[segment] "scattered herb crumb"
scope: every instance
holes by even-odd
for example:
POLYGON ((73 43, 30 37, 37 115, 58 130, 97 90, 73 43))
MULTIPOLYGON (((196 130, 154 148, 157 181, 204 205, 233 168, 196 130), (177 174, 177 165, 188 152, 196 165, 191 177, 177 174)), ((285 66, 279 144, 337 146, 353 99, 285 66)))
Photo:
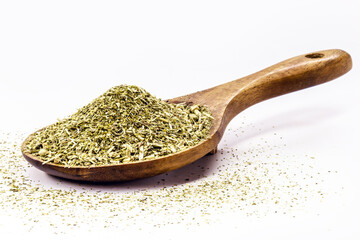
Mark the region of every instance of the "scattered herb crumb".
MULTIPOLYGON (((222 222, 224 214, 231 214, 238 218, 261 217, 273 214, 296 217, 297 213, 306 211, 314 201, 320 203, 328 194, 323 188, 324 174, 336 174, 336 171, 323 172, 313 166, 314 162, 311 157, 297 156, 293 154, 285 154, 283 144, 273 144, 265 137, 262 144, 256 141, 245 149, 241 145, 233 146, 227 143, 221 143, 217 154, 208 156, 181 169, 147 179, 112 185, 93 185, 70 182, 55 178, 51 186, 34 179, 34 171, 39 171, 31 166, 23 159, 20 150, 20 145, 25 134, 0 133, 0 214, 15 217, 26 231, 45 228, 61 235, 73 230, 81 229, 83 231, 95 232, 99 229, 148 229, 180 224, 190 228, 222 222)), ((245 130, 241 127, 237 129, 229 129, 223 138, 229 139, 229 135, 238 139, 245 130)), ((239 227, 234 220, 235 227, 239 227)))

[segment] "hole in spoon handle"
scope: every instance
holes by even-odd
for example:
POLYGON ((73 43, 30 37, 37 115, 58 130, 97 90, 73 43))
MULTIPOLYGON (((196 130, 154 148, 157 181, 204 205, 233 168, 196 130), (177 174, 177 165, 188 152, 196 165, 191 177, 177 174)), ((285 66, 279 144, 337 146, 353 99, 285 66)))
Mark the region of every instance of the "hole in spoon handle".
POLYGON ((313 53, 305 55, 306 58, 314 58, 312 59, 316 58, 320 58, 324 57, 324 54, 320 53, 313 53))

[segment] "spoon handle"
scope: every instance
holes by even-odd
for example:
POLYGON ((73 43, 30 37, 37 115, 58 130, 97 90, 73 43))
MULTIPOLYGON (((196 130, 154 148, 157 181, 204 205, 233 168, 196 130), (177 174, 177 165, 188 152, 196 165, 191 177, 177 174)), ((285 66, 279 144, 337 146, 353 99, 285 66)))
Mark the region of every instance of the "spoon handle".
POLYGON ((333 49, 335 50, 326 50, 294 57, 276 64, 258 72, 243 78, 215 87, 216 91, 220 91, 222 96, 224 97, 222 103, 225 110, 223 122, 226 126, 229 121, 244 109, 259 102, 278 96, 295 91, 310 87, 330 81, 348 72, 352 67, 352 63, 351 56, 343 50, 333 49))

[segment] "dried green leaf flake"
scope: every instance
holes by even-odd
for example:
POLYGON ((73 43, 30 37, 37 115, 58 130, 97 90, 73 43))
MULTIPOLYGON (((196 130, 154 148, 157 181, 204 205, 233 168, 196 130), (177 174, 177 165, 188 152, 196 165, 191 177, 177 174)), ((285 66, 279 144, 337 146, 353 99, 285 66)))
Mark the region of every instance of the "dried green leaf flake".
POLYGON ((35 133, 25 147, 25 151, 47 162, 68 166, 95 166, 142 161, 178 152, 197 144, 208 136, 212 121, 212 115, 205 106, 180 104, 170 104, 151 95, 143 89, 136 86, 122 85, 112 88, 70 116, 35 133))

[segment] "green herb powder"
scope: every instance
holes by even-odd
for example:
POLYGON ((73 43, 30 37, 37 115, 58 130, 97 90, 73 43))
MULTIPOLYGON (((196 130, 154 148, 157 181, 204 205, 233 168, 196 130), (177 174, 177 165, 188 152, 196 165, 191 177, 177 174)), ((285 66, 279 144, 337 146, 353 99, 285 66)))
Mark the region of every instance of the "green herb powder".
POLYGON ((210 112, 203 106, 195 105, 189 106, 185 104, 170 104, 151 95, 143 89, 136 86, 121 85, 112 88, 72 115, 35 133, 26 144, 24 151, 33 155, 46 162, 69 166, 92 166, 127 163, 141 161, 155 158, 178 152, 195 145, 207 137, 211 126, 212 118, 210 112))

